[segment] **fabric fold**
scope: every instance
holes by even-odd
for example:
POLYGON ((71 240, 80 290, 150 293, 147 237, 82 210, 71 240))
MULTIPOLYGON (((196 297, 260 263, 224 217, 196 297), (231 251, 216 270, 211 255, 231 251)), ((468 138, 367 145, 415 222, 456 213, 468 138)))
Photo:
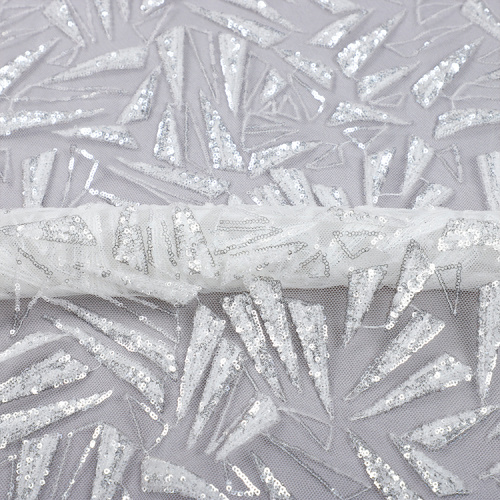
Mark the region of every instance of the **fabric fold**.
POLYGON ((0 299, 12 298, 16 287, 18 296, 32 296, 41 291, 46 297, 97 293, 102 296, 132 296, 143 295, 181 304, 187 303, 198 293, 243 291, 249 277, 270 277, 281 282, 283 288, 313 289, 347 286, 350 272, 370 266, 388 266, 382 286, 405 288, 410 293, 440 288, 439 270, 453 264, 462 266, 461 289, 472 289, 489 282, 500 270, 500 212, 455 211, 444 208, 415 210, 362 207, 349 210, 317 207, 271 207, 242 205, 238 211, 223 205, 192 206, 176 204, 166 206, 144 205, 121 207, 95 204, 71 208, 17 209, 0 213, 0 299), (406 263, 408 250, 417 244, 425 262, 425 280, 417 263, 406 263))

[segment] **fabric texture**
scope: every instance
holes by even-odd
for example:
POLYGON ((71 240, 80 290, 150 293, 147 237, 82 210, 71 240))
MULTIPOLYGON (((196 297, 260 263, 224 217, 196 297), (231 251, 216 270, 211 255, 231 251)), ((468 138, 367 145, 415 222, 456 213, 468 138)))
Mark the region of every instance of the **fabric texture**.
POLYGON ((472 500, 497 499, 500 479, 500 380, 496 366, 500 335, 500 9, 494 0, 191 0, 47 0, 40 2, 0 0, 0 326, 0 497, 16 499, 268 498, 273 499, 411 499, 463 495, 472 500))

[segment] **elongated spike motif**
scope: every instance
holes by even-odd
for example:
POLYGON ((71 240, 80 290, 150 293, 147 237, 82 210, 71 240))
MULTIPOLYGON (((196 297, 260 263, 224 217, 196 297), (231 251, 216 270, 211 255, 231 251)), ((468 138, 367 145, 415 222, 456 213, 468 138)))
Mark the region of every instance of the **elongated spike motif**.
POLYGON ((112 249, 113 257, 118 261, 128 265, 143 273, 148 274, 148 261, 146 253, 144 241, 141 228, 137 223, 136 206, 130 206, 125 208, 120 215, 115 234, 114 244, 112 249))
POLYGON ((389 34, 397 25, 403 17, 403 13, 401 13, 388 20, 371 32, 346 46, 337 56, 337 61, 344 74, 349 77, 353 77, 356 72, 362 67, 373 54, 377 47, 381 46, 389 34))
POLYGON ((241 372, 244 355, 240 348, 223 338, 214 357, 209 375, 206 382, 202 398, 200 402, 198 411, 188 441, 188 445, 192 446, 200 435, 208 421, 216 409, 221 400, 234 384, 238 376, 241 372))
POLYGON ((282 295, 282 291, 280 282, 275 280, 263 278, 255 278, 250 284, 249 288, 250 294, 262 317, 267 332, 273 345, 278 351, 280 357, 286 368, 293 385, 300 390, 298 372, 298 368, 297 355, 294 350, 285 308, 282 295))
POLYGON ((348 11, 354 10, 358 10, 359 6, 350 0, 312 0, 316 3, 333 14, 336 14, 348 11))
POLYGON ((489 206, 491 210, 500 210, 500 151, 496 151, 486 154, 477 156, 477 162, 480 170, 484 188, 489 206))
POLYGON ((154 337, 146 332, 128 327, 117 321, 106 318, 64 299, 50 298, 45 297, 44 300, 50 303, 61 307, 67 311, 72 313, 89 324, 94 328, 100 331, 131 352, 137 352, 147 358, 161 367, 165 374, 168 374, 173 380, 177 380, 178 376, 178 370, 174 355, 165 343, 160 339, 154 337))
POLYGON ((143 68, 146 62, 147 54, 147 49, 141 46, 122 49, 107 53, 79 64, 48 79, 43 83, 58 83, 91 76, 102 72, 122 69, 138 69, 143 68))
POLYGON ((36 431, 73 414, 82 411, 95 407, 111 396, 112 391, 99 394, 95 394, 86 398, 67 400, 27 410, 22 410, 12 413, 8 413, 0 415, 0 449, 5 448, 8 444, 16 441, 36 431))
POLYGON ((358 95, 362 101, 368 101, 374 98, 384 90, 400 81, 412 71, 417 65, 405 65, 396 67, 385 69, 373 74, 368 75, 360 79, 357 87, 358 95))
POLYGON ((417 196, 414 203, 412 208, 415 209, 443 206, 453 195, 454 191, 449 187, 438 184, 430 184, 420 191, 417 196))
POLYGON ((353 271, 349 274, 348 299, 344 331, 344 345, 347 345, 361 325, 365 314, 368 312, 375 293, 380 285, 387 271, 387 266, 384 265, 375 267, 353 271))
POLYGON ((402 312, 407 308, 414 296, 422 290, 426 282, 435 272, 435 265, 429 262, 427 255, 419 244, 413 239, 408 246, 404 255, 396 292, 394 296, 386 324, 386 329, 392 329, 402 312))
POLYGON ((241 418, 235 421, 224 442, 216 454, 216 460, 224 460, 231 452, 245 444, 259 434, 276 424, 280 418, 277 408, 271 398, 265 395, 259 394, 241 418))
POLYGON ((102 113, 103 109, 98 109, 86 111, 80 109, 73 111, 59 111, 25 110, 0 114, 0 137, 5 136, 9 136, 14 132, 34 128, 54 125, 72 122, 78 120, 92 117, 102 113))
POLYGON ((102 25, 108 39, 112 41, 112 19, 111 4, 111 0, 94 0, 94 4, 96 8, 102 25))
POLYGON ((367 10, 360 10, 335 21, 322 29, 313 37, 309 41, 310 44, 331 48, 335 47, 340 41, 342 39, 353 30, 367 14, 367 10))
POLYGON ((244 81, 244 75, 248 53, 248 45, 247 41, 233 35, 222 33, 219 36, 219 45, 221 56, 220 62, 225 82, 225 91, 229 107, 236 115, 239 109, 241 93, 244 81))
POLYGON ((55 160, 57 149, 46 151, 34 157, 27 158, 22 161, 23 177, 23 185, 24 207, 41 207, 47 188, 49 180, 55 160))
POLYGON ((177 251, 177 257, 184 257, 181 261, 189 275, 200 274, 203 268, 205 275, 212 277, 216 276, 215 262, 204 235, 199 224, 190 208, 186 207, 184 209, 176 207, 174 212, 173 219, 174 234, 177 251))
POLYGON ((407 487, 406 483, 397 472, 394 471, 389 464, 385 463, 382 458, 369 448, 363 440, 353 433, 349 431, 351 441, 358 456, 363 462, 368 476, 373 480, 376 487, 387 500, 401 499, 414 500, 424 500, 407 487))
POLYGON ((252 456, 259 473, 262 482, 268 491, 271 500, 294 500, 294 497, 289 492, 282 482, 280 482, 271 470, 256 454, 252 453, 252 456))
POLYGON ((270 172, 271 177, 277 184, 283 192, 291 205, 306 205, 304 206, 316 205, 312 191, 308 181, 303 171, 299 169, 291 168, 287 169, 281 168, 280 169, 272 170, 270 172))
POLYGON ((275 97, 286 87, 287 83, 286 81, 275 68, 270 69, 265 78, 262 90, 261 89, 260 99, 263 104, 266 103, 275 97))
POLYGON ((249 296, 245 294, 240 294, 233 297, 225 297, 223 301, 223 308, 230 318, 232 325, 243 341, 248 353, 254 362, 255 370, 261 374, 272 389, 276 396, 283 400, 285 400, 274 361, 268 350, 266 341, 258 314, 254 308, 251 300, 249 296))
POLYGON ((252 20, 242 18, 234 15, 230 15, 219 11, 209 10, 203 7, 199 7, 188 3, 188 7, 193 11, 217 24, 230 29, 238 35, 251 41, 256 43, 262 47, 266 48, 276 44, 283 40, 286 34, 274 28, 252 20))
POLYGON ((374 154, 370 155, 365 158, 365 191, 366 201, 368 205, 377 204, 380 194, 388 173, 389 165, 394 155, 395 151, 394 149, 391 150, 387 149, 374 154))
POLYGON ((467 0, 463 3, 461 13, 472 22, 479 26, 491 35, 500 40, 500 20, 494 16, 490 9, 486 6, 482 0, 467 0))
POLYGON ((438 121, 434 131, 434 139, 440 139, 448 137, 468 128, 479 126, 496 124, 500 123, 500 111, 495 109, 482 109, 471 108, 467 109, 457 109, 450 111, 438 116, 438 121))
POLYGON ((70 335, 77 339, 80 344, 105 367, 107 368, 117 376, 131 385, 144 395, 157 410, 161 410, 164 402, 164 391, 163 382, 144 365, 133 358, 120 352, 111 349, 105 345, 100 343, 92 336, 78 328, 63 324, 60 320, 53 320, 54 326, 65 333, 70 335))
POLYGON ((369 408, 354 415, 351 420, 354 420, 374 416, 405 404, 413 400, 432 393, 456 386, 463 381, 470 381, 472 378, 471 368, 463 364, 448 354, 445 353, 418 371, 411 375, 408 379, 395 389, 391 391, 369 408))
POLYGON ((384 353, 373 362, 364 374, 354 390, 348 395, 347 399, 352 399, 358 395, 383 379, 398 367, 407 361, 416 352, 437 336, 441 332, 445 325, 443 321, 433 317, 431 314, 422 312, 414 312, 412 318, 398 336, 393 339, 384 353))
POLYGON ((140 7, 141 12, 146 15, 150 14, 161 7, 165 5, 166 1, 167 0, 142 0, 142 3, 140 7))
POLYGON ((277 23, 290 30, 296 30, 292 23, 291 23, 284 18, 274 9, 265 2, 261 0, 225 0, 234 4, 248 9, 259 14, 263 17, 277 23))
POLYGON ((131 441, 114 427, 104 424, 102 431, 101 439, 98 451, 98 455, 95 475, 91 497, 92 500, 112 500, 122 480, 126 468, 134 452, 134 447, 131 441))
POLYGON ((64 384, 69 384, 86 377, 88 373, 89 367, 85 365, 62 350, 60 350, 41 361, 30 366, 18 375, 11 378, 0 384, 0 402, 5 403, 20 398, 41 392, 50 388, 57 388, 64 384))
POLYGON ((249 191, 248 194, 254 203, 260 206, 282 206, 289 205, 278 185, 274 184, 265 184, 261 186, 256 186, 253 190, 249 191))
POLYGON ((182 26, 177 26, 159 36, 156 40, 157 47, 162 63, 163 70, 171 91, 174 101, 177 106, 182 102, 184 73, 184 50, 185 28, 182 26))
POLYGON ((218 169, 240 171, 244 170, 243 158, 239 152, 234 141, 222 120, 219 113, 215 110, 210 102, 201 91, 200 93, 200 100, 201 106, 205 119, 209 150, 212 161, 213 168, 218 169))
POLYGON ((0 95, 4 94, 6 90, 7 90, 21 79, 23 75, 32 69, 38 61, 40 61, 51 49, 55 44, 57 40, 51 40, 51 41, 41 44, 35 50, 28 50, 19 55, 14 59, 6 63, 4 66, 0 67, 0 95))
POLYGON ((340 187, 332 187, 326 186, 319 184, 313 184, 311 188, 315 195, 321 206, 332 208, 344 208, 350 206, 349 201, 347 195, 344 190, 340 187))
POLYGON ((213 485, 181 466, 152 457, 147 457, 142 461, 141 468, 141 479, 143 491, 150 492, 155 492, 178 493, 189 498, 202 498, 208 500, 229 500, 227 496, 221 492, 213 485))
POLYGON ((85 44, 78 26, 74 18, 73 14, 65 0, 53 0, 44 7, 43 13, 46 18, 66 35, 75 43, 80 46, 84 46, 85 44))
POLYGON ((77 215, 65 216, 53 219, 46 219, 39 222, 34 222, 16 226, 7 226, 0 229, 1 233, 19 238, 24 238, 69 244, 87 246, 95 246, 97 242, 95 237, 86 223, 81 217, 77 215))
POLYGON ((495 367, 496 367, 498 350, 500 346, 500 281, 497 280, 481 287, 479 295, 479 316, 478 339, 478 360, 476 376, 479 390, 480 397, 484 400, 488 395, 495 367))
POLYGON ((38 347, 44 346, 48 343, 61 339, 61 335, 59 333, 47 332, 37 332, 26 336, 21 340, 16 342, 8 348, 0 353, 0 362, 6 361, 26 353, 38 347))
POLYGON ((302 344, 303 352, 309 367, 309 373, 313 379, 318 393, 323 404, 331 419, 333 416, 333 402, 330 391, 328 363, 329 355, 327 348, 327 341, 328 337, 326 319, 323 311, 323 307, 319 304, 309 304, 299 301, 290 301, 289 306, 291 316, 302 344))
POLYGON ((152 109, 153 101, 156 91, 160 73, 160 68, 158 67, 153 70, 139 86, 133 96, 131 100, 124 109, 117 121, 118 124, 123 125, 133 122, 145 120, 149 118, 152 109))
POLYGON ((83 139, 92 140, 104 143, 122 147, 129 149, 138 149, 138 145, 135 139, 125 127, 118 125, 103 125, 99 126, 75 127, 71 129, 60 130, 53 132, 63 137, 74 139, 83 139))
POLYGON ((481 422, 498 409, 498 406, 494 406, 490 405, 472 410, 468 410, 455 415, 445 417, 423 425, 401 436, 402 440, 420 444, 430 451, 435 451, 440 449, 452 442, 472 428, 481 422))
POLYGON ((402 125, 408 125, 409 123, 393 115, 391 115, 384 110, 379 110, 365 104, 360 104, 349 102, 340 102, 334 113, 330 118, 328 124, 332 126, 337 126, 360 121, 377 122, 402 125))
POLYGON ((195 391, 203 378, 204 373, 211 360, 216 347, 218 344, 226 322, 213 314, 210 309, 201 304, 197 309, 194 318, 193 331, 190 343, 186 354, 184 372, 182 379, 180 393, 177 404, 177 418, 180 419, 184 417, 195 391))
POLYGON ((299 154, 313 149, 319 145, 319 142, 312 142, 292 141, 294 142, 285 143, 252 153, 248 167, 248 170, 251 177, 256 177, 277 166, 289 159, 293 158, 299 154))
POLYGON ((138 162, 131 162, 123 158, 119 158, 119 161, 131 168, 146 175, 178 186, 183 188, 192 190, 203 196, 213 199, 228 191, 229 185, 228 181, 186 170, 164 166, 151 165, 146 163, 138 162))
POLYGON ((154 156, 160 160, 166 161, 176 167, 180 166, 181 161, 180 152, 181 151, 177 129, 177 125, 174 116, 172 107, 168 104, 164 111, 160 122, 158 126, 156 141, 154 148, 154 156))
POLYGON ((393 440, 403 456, 414 469, 437 496, 444 496, 469 493, 461 479, 453 473, 447 470, 429 457, 423 452, 415 448, 409 443, 394 437, 393 440))
POLYGON ((477 40, 476 41, 465 45, 461 48, 453 53, 443 60, 429 72, 424 75, 413 85, 412 90, 417 102, 424 108, 430 107, 436 100, 441 92, 452 80, 462 67, 468 60, 481 41, 477 40))
POLYGON ((16 500, 36 500, 45 482, 45 478, 49 473, 49 468, 57 448, 59 442, 60 436, 56 434, 49 434, 39 438, 35 438, 23 441, 19 458, 16 470, 17 473, 16 500))
POLYGON ((329 67, 320 61, 316 60, 311 60, 305 57, 298 51, 284 50, 280 50, 279 53, 283 59, 285 61, 295 68, 303 73, 322 86, 327 89, 331 89, 333 85, 333 81, 334 73, 333 69, 329 67))

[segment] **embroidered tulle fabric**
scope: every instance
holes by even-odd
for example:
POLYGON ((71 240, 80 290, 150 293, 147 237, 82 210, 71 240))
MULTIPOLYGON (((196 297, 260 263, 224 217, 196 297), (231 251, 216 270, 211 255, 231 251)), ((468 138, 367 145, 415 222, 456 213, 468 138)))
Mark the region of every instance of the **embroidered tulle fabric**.
POLYGON ((496 368, 500 329, 500 6, 493 0, 0 0, 0 498, 13 500, 58 499, 141 500, 165 498, 307 500, 409 500, 464 495, 471 500, 488 500, 500 497, 500 371, 496 368))

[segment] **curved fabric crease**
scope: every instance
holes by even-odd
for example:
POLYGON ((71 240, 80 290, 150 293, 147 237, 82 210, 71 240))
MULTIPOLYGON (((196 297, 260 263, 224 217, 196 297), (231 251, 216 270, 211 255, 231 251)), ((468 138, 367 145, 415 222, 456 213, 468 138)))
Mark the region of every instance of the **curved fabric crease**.
MULTIPOLYGON (((58 296, 93 293, 98 289, 102 295, 116 296, 146 295, 171 302, 185 304, 199 293, 236 291, 247 288, 245 281, 250 276, 268 277, 281 281, 283 288, 311 289, 346 285, 349 272, 353 269, 383 265, 388 267, 383 286, 397 286, 404 257, 413 240, 430 263, 430 270, 453 264, 462 265, 461 289, 472 289, 487 283, 500 272, 500 212, 455 211, 443 208, 416 211, 403 209, 359 208, 347 210, 312 207, 261 207, 246 206, 237 211, 228 206, 141 205, 125 208, 102 205, 87 205, 76 208, 17 209, 0 214, 0 299, 11 298, 15 282, 20 284, 21 296, 31 296, 41 289, 46 296, 58 296), (149 256, 152 265, 142 266, 138 263, 149 256), (87 233, 84 240, 75 236, 82 231, 87 233), (129 235, 129 243, 124 243, 123 234, 129 235), (152 236, 146 246, 146 232, 152 236)), ((435 277, 424 281, 420 290, 439 289, 440 282, 435 277)))

